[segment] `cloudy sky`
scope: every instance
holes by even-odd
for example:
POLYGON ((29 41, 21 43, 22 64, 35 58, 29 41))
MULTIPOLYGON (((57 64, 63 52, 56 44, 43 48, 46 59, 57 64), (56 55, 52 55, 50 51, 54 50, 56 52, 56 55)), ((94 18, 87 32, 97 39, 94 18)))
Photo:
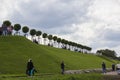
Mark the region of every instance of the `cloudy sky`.
POLYGON ((92 47, 94 52, 98 49, 106 49, 106 48, 114 50, 117 52, 118 56, 120 56, 120 0, 0 0, 0 23, 1 25, 4 20, 9 20, 13 23, 12 24, 18 23, 22 25, 22 26, 26 25, 30 28, 32 29, 32 28, 54 35, 56 35, 62 38, 69 40, 85 45, 92 47))

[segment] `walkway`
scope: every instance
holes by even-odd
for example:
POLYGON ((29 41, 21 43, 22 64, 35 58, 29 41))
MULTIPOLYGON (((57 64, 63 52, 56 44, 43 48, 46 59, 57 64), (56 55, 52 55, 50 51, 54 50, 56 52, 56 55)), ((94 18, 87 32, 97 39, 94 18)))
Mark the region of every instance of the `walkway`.
POLYGON ((105 74, 103 75, 118 75, 117 72, 118 71, 110 71, 112 72, 108 72, 105 74))

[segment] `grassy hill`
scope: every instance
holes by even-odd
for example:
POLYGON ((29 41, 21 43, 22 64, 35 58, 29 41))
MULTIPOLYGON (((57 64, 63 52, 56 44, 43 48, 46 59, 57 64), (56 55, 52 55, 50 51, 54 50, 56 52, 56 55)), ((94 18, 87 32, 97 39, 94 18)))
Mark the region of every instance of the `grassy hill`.
POLYGON ((112 62, 106 59, 104 59, 100 57, 94 55, 88 54, 83 54, 66 50, 60 49, 55 48, 42 45, 38 45, 30 41, 24 37, 18 36, 0 36, 0 73, 15 73, 13 74, 19 73, 17 74, 25 73, 26 68, 26 64, 29 58, 31 58, 32 59, 36 69, 37 69, 39 73, 59 73, 60 71, 60 63, 63 59, 66 65, 66 70, 81 69, 101 68, 101 64, 103 61, 107 63, 107 66, 111 67, 112 62))

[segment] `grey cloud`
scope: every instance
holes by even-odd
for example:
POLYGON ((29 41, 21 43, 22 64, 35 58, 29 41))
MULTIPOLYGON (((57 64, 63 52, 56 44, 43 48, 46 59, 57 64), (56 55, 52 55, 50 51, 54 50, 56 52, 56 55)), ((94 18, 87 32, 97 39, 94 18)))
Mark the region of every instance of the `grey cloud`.
POLYGON ((111 29, 101 29, 103 30, 101 34, 97 33, 100 35, 98 36, 93 40, 92 41, 91 46, 95 49, 101 47, 105 48, 103 47, 113 48, 119 46, 120 42, 120 30, 116 30, 118 31, 111 29))
POLYGON ((120 30, 116 30, 108 29, 106 30, 105 31, 105 32, 103 36, 105 40, 110 41, 116 41, 114 42, 118 41, 119 43, 120 39, 120 30))
POLYGON ((79 0, 80 1, 76 0, 68 0, 70 1, 66 0, 57 0, 54 2, 49 4, 48 2, 47 4, 47 0, 46 0, 46 4, 45 1, 39 2, 41 1, 33 0, 35 1, 31 1, 27 3, 23 3, 19 4, 21 11, 22 12, 20 12, 16 10, 15 9, 15 13, 12 15, 11 19, 12 19, 17 22, 23 23, 24 24, 28 24, 32 27, 40 28, 45 29, 53 28, 57 27, 61 28, 59 27, 68 26, 69 28, 69 25, 74 24, 76 24, 82 22, 83 18, 83 16, 84 18, 87 11, 87 9, 91 2, 88 0, 83 0, 85 1, 79 0), (45 6, 41 6, 44 4, 45 4, 45 6), (14 16, 16 17, 13 17, 14 16))

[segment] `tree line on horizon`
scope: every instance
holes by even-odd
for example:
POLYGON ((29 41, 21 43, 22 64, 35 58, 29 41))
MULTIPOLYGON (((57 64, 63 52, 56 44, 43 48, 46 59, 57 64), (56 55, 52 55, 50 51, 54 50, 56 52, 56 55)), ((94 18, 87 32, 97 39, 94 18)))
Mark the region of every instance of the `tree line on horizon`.
POLYGON ((48 40, 48 44, 46 45, 50 46, 54 47, 54 46, 57 42, 58 48, 60 48, 67 49, 73 51, 84 53, 91 53, 89 52, 93 49, 92 48, 78 43, 64 39, 59 38, 61 37, 50 35, 52 34, 43 33, 42 31, 34 29, 29 29, 29 27, 27 26, 20 27, 22 26, 19 24, 17 24, 11 25, 11 22, 9 20, 5 20, 0 28, 0 35, 12 35, 14 29, 15 32, 14 35, 20 35, 20 31, 22 28, 22 33, 23 32, 25 37, 28 36, 28 32, 31 36, 31 38, 33 42, 35 41, 36 42, 40 44, 42 44, 40 42, 41 36, 44 40, 44 46, 46 44, 47 38, 48 40), (33 38, 36 37, 37 37, 37 40, 33 38), (6 34, 2 34, 5 33, 6 32, 6 34))

